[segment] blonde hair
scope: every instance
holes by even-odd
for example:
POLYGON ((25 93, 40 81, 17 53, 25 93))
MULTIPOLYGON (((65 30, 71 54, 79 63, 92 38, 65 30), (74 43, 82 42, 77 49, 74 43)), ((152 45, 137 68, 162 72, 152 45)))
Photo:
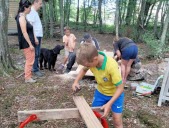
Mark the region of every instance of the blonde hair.
POLYGON ((98 56, 98 52, 96 48, 93 44, 89 43, 85 43, 81 44, 81 45, 76 54, 76 60, 78 64, 82 64, 83 66, 84 62, 93 62, 93 58, 97 56, 98 56))
POLYGON ((66 26, 65 28, 64 26, 64 31, 69 30, 70 30, 72 29, 68 26, 66 26))

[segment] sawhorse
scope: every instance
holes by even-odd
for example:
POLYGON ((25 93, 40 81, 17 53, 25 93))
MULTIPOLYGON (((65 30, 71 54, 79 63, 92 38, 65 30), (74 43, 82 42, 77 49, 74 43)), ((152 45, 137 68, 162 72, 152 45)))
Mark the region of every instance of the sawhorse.
POLYGON ((88 128, 108 128, 108 124, 104 118, 101 118, 101 122, 97 119, 102 115, 97 115, 100 114, 95 111, 100 111, 100 107, 96 107, 90 108, 83 96, 74 96, 73 99, 77 107, 77 108, 58 109, 38 110, 22 111, 18 111, 18 122, 22 122, 20 126, 20 128, 24 128, 25 125, 30 122, 34 120, 48 120, 63 119, 78 118, 82 117, 85 123, 88 128), (94 112, 92 111, 93 109, 94 111, 94 112), (105 126, 102 126, 103 125, 105 126))

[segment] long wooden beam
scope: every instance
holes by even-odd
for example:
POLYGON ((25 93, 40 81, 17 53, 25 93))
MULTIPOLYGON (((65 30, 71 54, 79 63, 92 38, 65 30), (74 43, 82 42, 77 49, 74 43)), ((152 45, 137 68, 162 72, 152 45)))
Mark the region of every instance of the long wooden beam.
MULTIPOLYGON (((54 109, 38 110, 32 110, 18 111, 18 122, 22 122, 32 114, 36 114, 36 115, 39 121, 40 120, 47 120, 62 119, 78 118, 81 118, 81 116, 80 116, 78 108, 66 108, 64 109, 54 109)), ((98 111, 100 111, 100 107, 92 107, 91 109, 98 111)))
POLYGON ((87 102, 86 101, 83 96, 74 96, 73 99, 76 105, 79 110, 81 116, 85 122, 85 123, 87 127, 88 128, 103 128, 103 127, 100 122, 94 114, 92 110, 89 106, 87 102))

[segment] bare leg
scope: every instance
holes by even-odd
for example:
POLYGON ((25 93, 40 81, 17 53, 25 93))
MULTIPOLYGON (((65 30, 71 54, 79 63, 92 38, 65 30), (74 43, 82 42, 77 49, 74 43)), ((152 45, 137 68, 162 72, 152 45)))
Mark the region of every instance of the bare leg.
POLYGON ((65 65, 68 59, 68 58, 69 57, 65 56, 63 64, 65 65))
POLYGON ((131 66, 132 64, 135 59, 130 59, 127 64, 127 67, 125 73, 125 79, 127 79, 127 77, 130 72, 131 66))
POLYGON ((114 111, 112 115, 113 119, 113 124, 115 128, 123 128, 122 115, 122 113, 114 113, 114 111))
POLYGON ((128 62, 127 60, 122 59, 121 64, 121 71, 123 83, 125 84, 126 81, 125 76, 128 62))

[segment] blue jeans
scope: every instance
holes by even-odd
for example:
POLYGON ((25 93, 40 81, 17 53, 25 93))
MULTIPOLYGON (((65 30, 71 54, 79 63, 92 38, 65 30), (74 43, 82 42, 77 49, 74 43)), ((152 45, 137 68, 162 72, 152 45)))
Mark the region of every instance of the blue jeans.
POLYGON ((74 65, 76 58, 76 53, 74 52, 69 52, 68 60, 67 69, 70 70, 71 70, 73 65, 74 65))
POLYGON ((35 61, 34 62, 32 71, 35 72, 39 71, 39 58, 40 54, 41 42, 42 37, 37 37, 37 38, 39 42, 39 43, 37 46, 35 43, 35 61))

